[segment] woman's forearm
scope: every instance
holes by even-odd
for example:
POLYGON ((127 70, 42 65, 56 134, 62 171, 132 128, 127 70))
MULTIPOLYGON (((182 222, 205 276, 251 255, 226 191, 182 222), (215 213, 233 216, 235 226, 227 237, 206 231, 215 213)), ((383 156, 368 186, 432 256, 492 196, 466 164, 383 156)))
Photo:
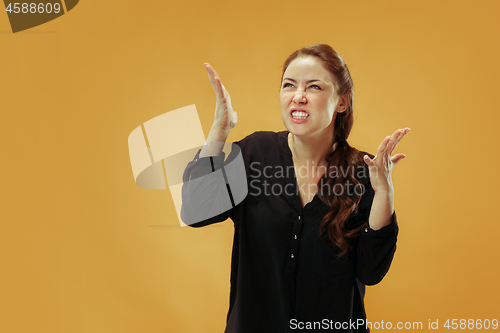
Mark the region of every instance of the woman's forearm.
POLYGON ((386 192, 375 192, 369 218, 369 224, 371 229, 376 230, 380 229, 385 226, 390 224, 392 220, 392 216, 394 212, 394 190, 390 190, 386 192))
POLYGON ((199 157, 216 156, 220 155, 222 151, 228 135, 230 130, 223 130, 214 124, 211 129, 204 146, 201 151, 199 157))

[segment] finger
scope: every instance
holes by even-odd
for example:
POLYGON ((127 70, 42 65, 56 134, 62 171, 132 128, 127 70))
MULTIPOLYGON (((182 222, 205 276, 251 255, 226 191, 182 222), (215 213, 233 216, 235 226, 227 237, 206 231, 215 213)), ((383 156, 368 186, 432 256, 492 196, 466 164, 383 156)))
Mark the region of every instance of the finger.
POLYGON ((215 76, 213 72, 214 72, 210 64, 206 63, 204 63, 204 66, 207 71, 207 73, 209 77, 209 78, 212 82, 214 76, 215 76))
POLYGON ((210 64, 206 63, 204 65, 207 71, 207 73, 213 89, 216 91, 216 86, 217 86, 216 82, 216 78, 218 78, 219 77, 216 71, 212 68, 210 64))
POLYGON ((226 89, 224 85, 223 86, 222 81, 221 83, 222 89, 224 97, 226 97, 229 101, 230 99, 229 94, 228 94, 226 89))
POLYGON ((396 139, 393 143, 390 149, 389 156, 391 155, 393 151, 396 146, 401 140, 408 132, 410 130, 407 126, 406 128, 398 130, 399 134, 398 134, 396 139))
POLYGON ((206 68, 210 75, 214 76, 212 77, 218 76, 217 73, 209 63, 204 63, 205 68, 206 68))
POLYGON ((364 161, 369 167, 374 165, 374 161, 367 155, 364 155, 363 158, 364 161))
POLYGON ((218 74, 214 68, 210 65, 210 67, 216 77, 218 77, 218 74))
POLYGON ((214 91, 216 90, 215 81, 215 75, 213 70, 209 64, 207 63, 204 64, 206 71, 207 69, 207 74, 210 82, 214 91))
POLYGON ((391 160, 393 164, 399 163, 398 162, 406 157, 406 155, 401 153, 394 155, 391 159, 391 160))
POLYGON ((400 140, 404 134, 404 130, 400 129, 398 129, 391 137, 391 139, 388 145, 387 154, 387 156, 390 156, 392 153, 397 144, 400 140))
POLYGON ((231 115, 233 123, 236 124, 238 119, 237 113, 233 111, 231 115))
POLYGON ((224 99, 224 92, 222 82, 221 82, 219 77, 215 77, 215 86, 214 90, 216 94, 217 102, 222 103, 224 99))
POLYGON ((391 138, 392 137, 388 136, 384 138, 384 139, 380 145, 377 151, 377 153, 374 159, 381 158, 382 158, 387 148, 387 146, 391 138))

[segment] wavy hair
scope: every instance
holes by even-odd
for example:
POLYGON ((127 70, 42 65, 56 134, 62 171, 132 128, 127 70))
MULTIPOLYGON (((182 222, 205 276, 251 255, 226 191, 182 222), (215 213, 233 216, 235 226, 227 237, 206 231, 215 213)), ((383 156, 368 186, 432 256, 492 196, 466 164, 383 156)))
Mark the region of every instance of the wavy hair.
POLYGON ((330 239, 340 250, 338 257, 346 255, 350 248, 348 240, 359 235, 360 230, 365 227, 366 222, 352 229, 346 227, 346 222, 351 215, 357 212, 358 206, 361 199, 360 195, 348 195, 347 191, 336 192, 332 191, 324 191, 325 188, 336 189, 339 185, 341 189, 347 188, 349 182, 355 186, 361 186, 359 181, 349 172, 340 173, 346 177, 331 177, 334 172, 328 172, 334 168, 342 170, 357 170, 360 166, 364 166, 363 155, 360 151, 348 144, 347 140, 353 125, 353 82, 347 66, 336 50, 325 44, 317 44, 304 47, 291 54, 284 63, 282 78, 287 68, 293 60, 299 57, 313 56, 319 58, 327 70, 333 75, 335 88, 339 96, 344 96, 347 101, 347 107, 345 111, 336 115, 334 127, 334 141, 337 145, 336 149, 325 157, 327 164, 326 172, 320 181, 318 197, 332 209, 323 218, 320 225, 321 236, 326 233, 330 239))

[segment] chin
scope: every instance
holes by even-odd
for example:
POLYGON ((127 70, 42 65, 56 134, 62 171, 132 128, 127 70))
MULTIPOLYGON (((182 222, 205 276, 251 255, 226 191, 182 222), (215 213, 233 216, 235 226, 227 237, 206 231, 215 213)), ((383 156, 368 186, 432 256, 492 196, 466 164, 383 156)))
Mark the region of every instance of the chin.
POLYGON ((304 138, 309 137, 313 138, 322 137, 325 139, 329 138, 329 133, 334 133, 332 132, 334 131, 329 128, 319 129, 305 128, 307 127, 298 128, 292 124, 293 125, 287 127, 288 131, 294 135, 295 136, 302 137, 304 138))
POLYGON ((294 135, 295 136, 307 136, 313 134, 311 131, 305 128, 297 128, 292 125, 292 126, 287 127, 288 131, 294 135))

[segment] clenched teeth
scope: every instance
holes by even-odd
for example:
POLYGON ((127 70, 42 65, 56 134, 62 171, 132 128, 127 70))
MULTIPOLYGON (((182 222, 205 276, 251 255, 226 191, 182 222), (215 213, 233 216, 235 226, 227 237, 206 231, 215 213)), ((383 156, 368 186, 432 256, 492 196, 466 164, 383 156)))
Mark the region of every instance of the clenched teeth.
POLYGON ((295 111, 293 112, 292 113, 292 117, 295 119, 304 119, 308 117, 309 115, 305 112, 299 111, 295 111))

